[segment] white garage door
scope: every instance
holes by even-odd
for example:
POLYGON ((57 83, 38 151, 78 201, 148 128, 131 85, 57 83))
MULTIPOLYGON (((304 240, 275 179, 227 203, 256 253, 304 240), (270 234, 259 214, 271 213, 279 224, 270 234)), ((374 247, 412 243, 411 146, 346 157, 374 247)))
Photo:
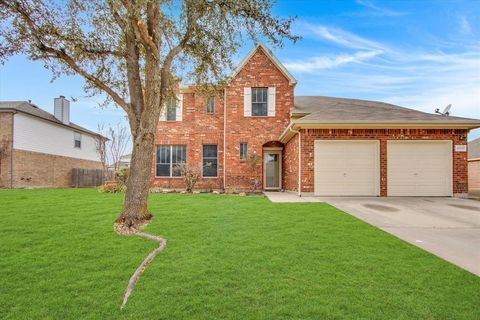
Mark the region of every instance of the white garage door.
POLYGON ((316 140, 314 148, 314 184, 315 188, 314 193, 318 195, 343 196, 379 196, 379 141, 351 140, 316 140))
POLYGON ((414 140, 416 141, 387 141, 387 192, 389 196, 452 196, 452 148, 451 141, 447 140, 423 141, 414 140))

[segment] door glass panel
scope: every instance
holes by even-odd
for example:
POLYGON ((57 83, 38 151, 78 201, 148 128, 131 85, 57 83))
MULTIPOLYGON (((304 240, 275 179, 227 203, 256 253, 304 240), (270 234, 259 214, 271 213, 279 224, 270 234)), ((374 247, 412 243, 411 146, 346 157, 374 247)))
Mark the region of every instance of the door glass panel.
POLYGON ((265 187, 268 188, 279 188, 280 186, 279 176, 280 174, 279 170, 280 168, 279 158, 280 158, 278 153, 268 153, 266 154, 265 155, 265 187))

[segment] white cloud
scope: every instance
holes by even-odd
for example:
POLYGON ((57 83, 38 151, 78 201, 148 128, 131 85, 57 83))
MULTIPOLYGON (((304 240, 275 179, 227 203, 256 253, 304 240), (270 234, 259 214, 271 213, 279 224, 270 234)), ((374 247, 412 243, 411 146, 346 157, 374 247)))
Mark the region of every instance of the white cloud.
POLYGON ((308 23, 302 23, 301 25, 304 29, 304 33, 306 31, 320 38, 344 47, 354 49, 370 50, 371 49, 383 50, 384 51, 389 49, 387 47, 379 43, 356 35, 345 31, 340 29, 328 27, 323 25, 316 25, 308 23))
POLYGON ((319 56, 311 58, 305 61, 301 60, 285 63, 286 68, 292 71, 307 72, 313 72, 322 69, 328 69, 337 67, 345 64, 362 62, 372 58, 383 53, 383 51, 379 50, 375 50, 371 51, 360 51, 353 54, 343 54, 335 56, 336 57, 319 56))
POLYGON ((461 16, 460 19, 460 31, 461 33, 469 35, 473 33, 472 32, 471 26, 468 20, 465 16, 461 16))
POLYGON ((407 14, 406 12, 397 11, 386 8, 383 8, 376 5, 370 1, 366 0, 357 0, 356 3, 367 8, 371 9, 371 10, 370 14, 374 15, 383 16, 401 16, 407 14))

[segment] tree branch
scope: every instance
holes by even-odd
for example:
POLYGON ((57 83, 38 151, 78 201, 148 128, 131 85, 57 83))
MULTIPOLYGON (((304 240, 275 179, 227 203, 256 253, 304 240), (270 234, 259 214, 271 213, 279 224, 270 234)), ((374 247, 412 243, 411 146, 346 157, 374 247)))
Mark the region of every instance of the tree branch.
POLYGON ((129 14, 130 23, 134 31, 136 36, 141 42, 145 47, 149 53, 153 55, 155 59, 160 60, 160 54, 159 49, 153 39, 153 36, 149 33, 147 28, 144 22, 138 16, 136 12, 133 4, 128 0, 122 0, 122 3, 126 9, 129 14))
POLYGON ((44 44, 41 38, 34 22, 26 10, 16 1, 14 8, 21 16, 28 27, 31 35, 36 43, 38 50, 43 53, 47 53, 47 57, 63 61, 66 65, 75 71, 80 75, 108 94, 116 104, 120 106, 130 117, 132 114, 132 110, 130 104, 125 101, 120 95, 98 78, 84 70, 76 63, 74 59, 63 50, 55 49, 44 44))

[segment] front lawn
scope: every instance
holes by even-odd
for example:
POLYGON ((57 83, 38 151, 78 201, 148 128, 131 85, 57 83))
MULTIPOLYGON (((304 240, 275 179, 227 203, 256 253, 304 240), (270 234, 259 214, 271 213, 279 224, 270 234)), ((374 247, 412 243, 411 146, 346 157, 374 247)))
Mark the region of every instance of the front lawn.
POLYGON ((122 195, 102 194, 90 189, 0 191, 0 319, 7 319, 330 319, 334 318, 397 319, 480 319, 480 278, 356 219, 326 204, 319 203, 273 204, 264 198, 217 195, 151 195, 150 204, 156 220, 145 230, 168 238, 168 246, 152 263, 141 277, 124 310, 119 310, 123 292, 132 273, 156 244, 137 237, 120 237, 113 232, 112 224, 122 205, 122 195))

